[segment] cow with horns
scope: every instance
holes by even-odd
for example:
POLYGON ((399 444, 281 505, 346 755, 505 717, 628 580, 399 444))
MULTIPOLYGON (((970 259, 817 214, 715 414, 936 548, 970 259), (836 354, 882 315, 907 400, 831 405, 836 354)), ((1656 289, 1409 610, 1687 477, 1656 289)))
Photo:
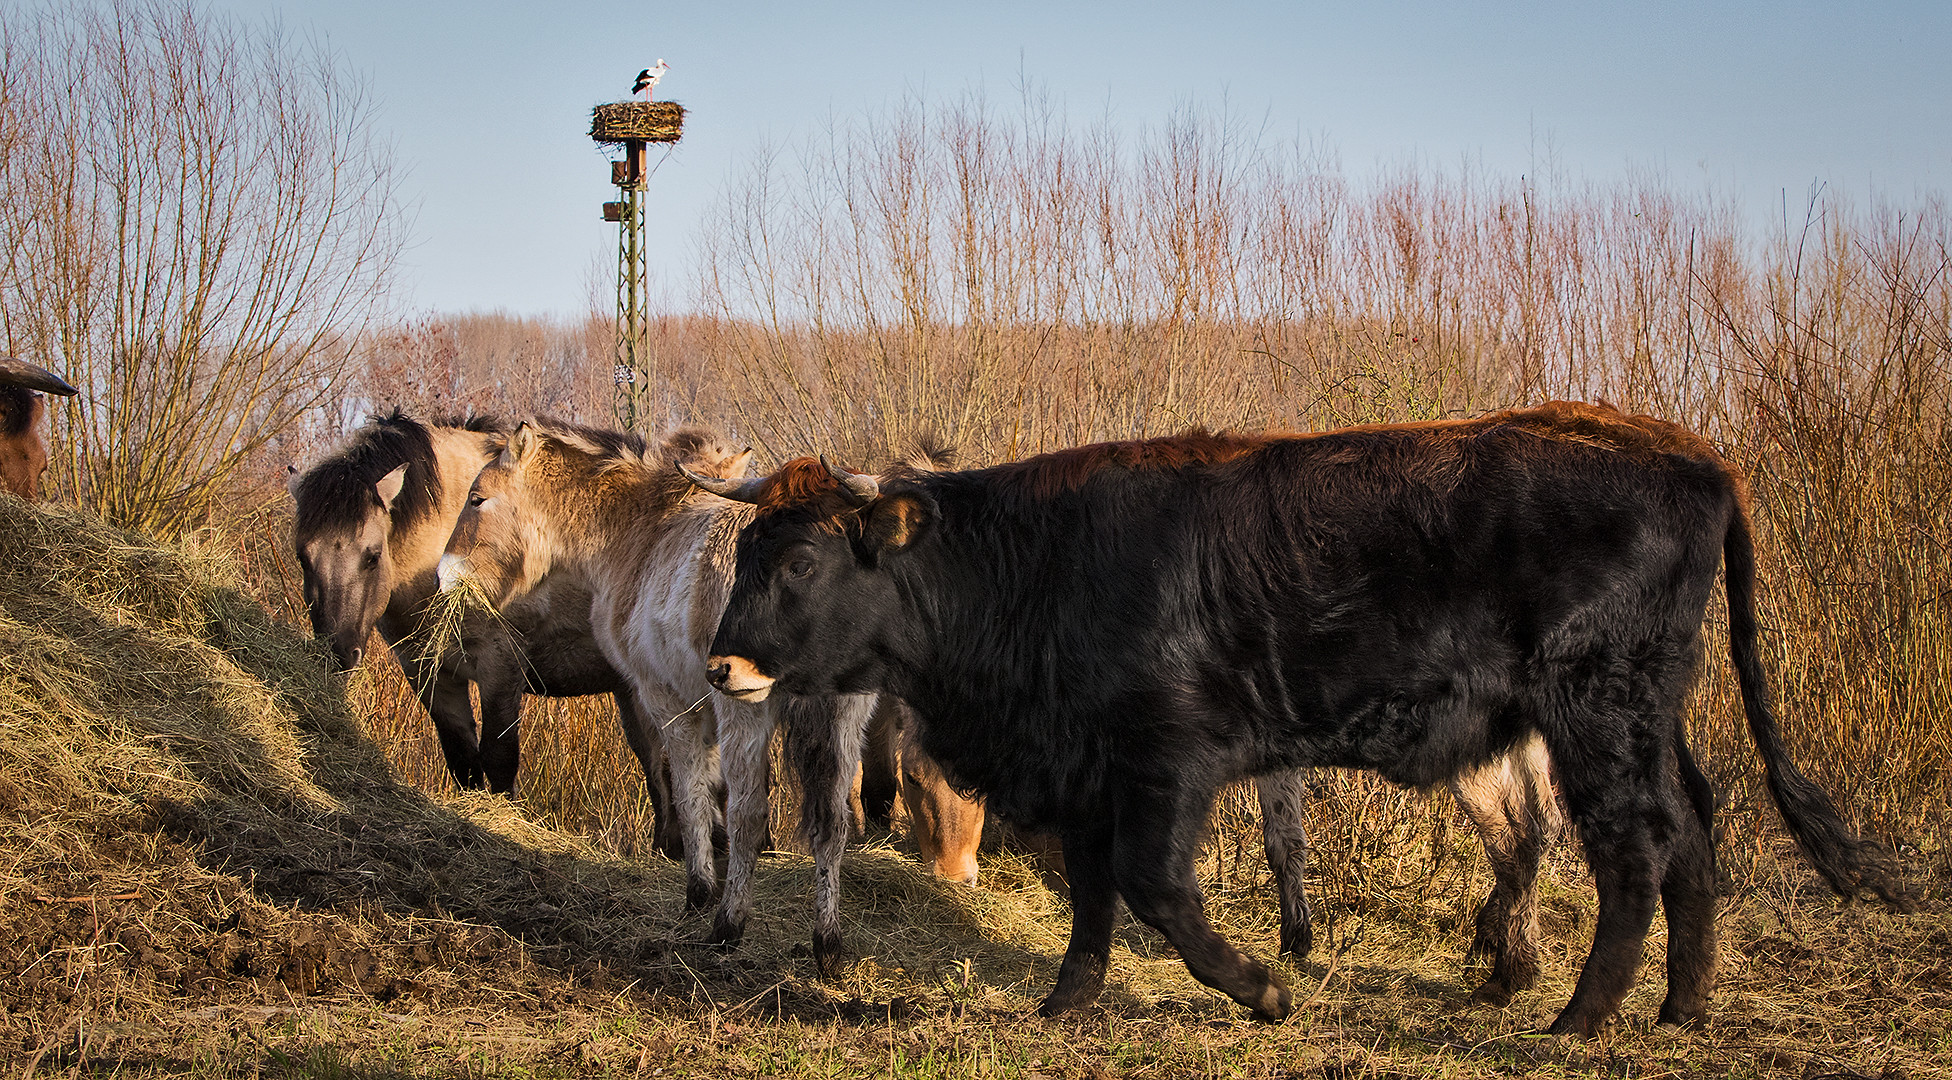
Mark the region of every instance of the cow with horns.
POLYGON ((48 459, 47 447, 40 432, 40 421, 45 411, 44 393, 73 397, 79 390, 57 375, 35 364, 11 357, 0 357, 0 489, 31 502, 40 498, 40 480, 48 459))
POLYGON ((1014 820, 1061 835, 1072 889, 1073 930, 1045 1015, 1093 1001, 1104 982, 1117 899, 1172 942, 1195 977, 1272 1021, 1292 1010, 1288 987, 1217 934, 1204 915, 1193 863, 1215 792, 1231 780, 1308 766, 1364 767, 1402 785, 1431 786, 1481 768, 1540 736, 1584 846, 1600 897, 1594 940, 1575 990, 1550 1030, 1590 1035, 1620 1008, 1658 906, 1668 926, 1665 1025, 1699 1023, 1715 980, 1713 794, 1686 743, 1681 711, 1699 659, 1703 616, 1720 569, 1727 592, 1732 660, 1774 801, 1800 846, 1835 890, 1902 903, 1900 873, 1887 848, 1858 837, 1786 754, 1756 645, 1755 564, 1744 480, 1705 440, 1671 424, 1602 407, 1557 403, 1470 419, 1284 435, 1207 434, 1094 445, 977 471, 862 476, 802 458, 757 481, 695 481, 758 507, 739 539, 734 584, 708 660, 713 685, 735 699, 886 690, 916 709, 923 747, 951 776, 1014 820))

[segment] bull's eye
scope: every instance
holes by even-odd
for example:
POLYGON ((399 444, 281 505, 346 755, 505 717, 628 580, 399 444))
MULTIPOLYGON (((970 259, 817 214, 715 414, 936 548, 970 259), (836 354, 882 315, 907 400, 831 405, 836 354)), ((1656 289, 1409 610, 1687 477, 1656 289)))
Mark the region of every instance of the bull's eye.
POLYGON ((786 568, 788 575, 793 578, 805 578, 813 572, 813 564, 811 560, 803 558, 799 558, 791 561, 786 568))

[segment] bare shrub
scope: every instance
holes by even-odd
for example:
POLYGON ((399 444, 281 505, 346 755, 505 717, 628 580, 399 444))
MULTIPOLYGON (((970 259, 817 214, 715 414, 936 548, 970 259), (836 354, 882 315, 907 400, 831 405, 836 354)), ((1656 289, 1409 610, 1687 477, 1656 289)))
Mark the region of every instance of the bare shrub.
POLYGON ((308 410, 335 398, 354 344, 377 309, 402 239, 391 154, 372 137, 367 97, 325 49, 200 10, 189 0, 111 0, 106 3, 14 9, 0 16, 0 190, 0 339, 6 349, 58 368, 84 391, 63 410, 51 472, 56 488, 118 524, 164 535, 196 525, 220 502, 251 455, 308 410))

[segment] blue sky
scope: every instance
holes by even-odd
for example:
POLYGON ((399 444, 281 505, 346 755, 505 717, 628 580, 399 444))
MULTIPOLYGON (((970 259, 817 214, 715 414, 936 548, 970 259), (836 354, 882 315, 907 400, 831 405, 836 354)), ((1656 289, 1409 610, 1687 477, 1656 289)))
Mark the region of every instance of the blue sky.
POLYGON ((672 298, 680 298, 693 228, 720 186, 762 145, 791 146, 833 117, 859 116, 913 93, 944 99, 980 87, 999 103, 1013 101, 1021 74, 1048 90, 1075 119, 1156 125, 1178 104, 1220 106, 1265 125, 1271 138, 1314 137, 1337 149, 1349 174, 1413 158, 1448 167, 1470 155, 1494 173, 1524 173, 1548 152, 1565 172, 1603 178, 1636 167, 1736 196, 1751 215, 1800 204, 1813 182, 1913 203, 1952 185, 1952 3, 1586 3, 1169 3, 797 4, 560 2, 542 5, 473 0, 211 0, 212 8, 320 35, 375 91, 379 123, 406 168, 415 239, 402 274, 401 305, 412 310, 572 313, 585 307, 593 268, 609 273, 615 226, 600 221, 599 204, 613 195, 603 157, 586 136, 592 105, 626 97, 632 75, 661 56, 672 65, 659 94, 687 105, 686 136, 651 181, 652 272, 672 298))

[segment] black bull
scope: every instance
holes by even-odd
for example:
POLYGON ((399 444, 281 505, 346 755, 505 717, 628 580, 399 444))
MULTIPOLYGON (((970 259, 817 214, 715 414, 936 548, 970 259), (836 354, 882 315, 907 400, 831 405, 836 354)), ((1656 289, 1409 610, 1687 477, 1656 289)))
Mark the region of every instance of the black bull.
POLYGON ((1530 731, 1542 734, 1597 883, 1599 911, 1592 950, 1553 1032, 1590 1033, 1615 1013, 1629 988, 1658 902, 1666 911, 1668 988, 1659 1020, 1682 1026, 1703 1018, 1715 973, 1713 794, 1685 744, 1682 711, 1718 566, 1725 562, 1732 658, 1774 798, 1798 842, 1835 889, 1899 899, 1895 864, 1882 846, 1859 839, 1786 756, 1756 651, 1755 570, 1744 483, 1705 441, 1669 424, 1588 406, 1558 403, 1479 418, 1274 438, 1207 434, 1094 446, 971 472, 857 477, 804 459, 731 492, 761 507, 739 540, 735 585, 713 646, 713 682, 734 695, 890 691, 915 706, 926 751, 1009 818, 1061 834, 1072 883, 1073 930, 1046 1015, 1092 1001, 1104 981, 1117 897, 1173 943, 1195 977, 1270 1020, 1289 1013, 1290 991, 1262 965, 1220 939, 1204 916, 1193 863, 1216 790, 1242 777, 1303 766, 1365 767, 1405 785, 1432 786, 1505 752, 1530 731))

